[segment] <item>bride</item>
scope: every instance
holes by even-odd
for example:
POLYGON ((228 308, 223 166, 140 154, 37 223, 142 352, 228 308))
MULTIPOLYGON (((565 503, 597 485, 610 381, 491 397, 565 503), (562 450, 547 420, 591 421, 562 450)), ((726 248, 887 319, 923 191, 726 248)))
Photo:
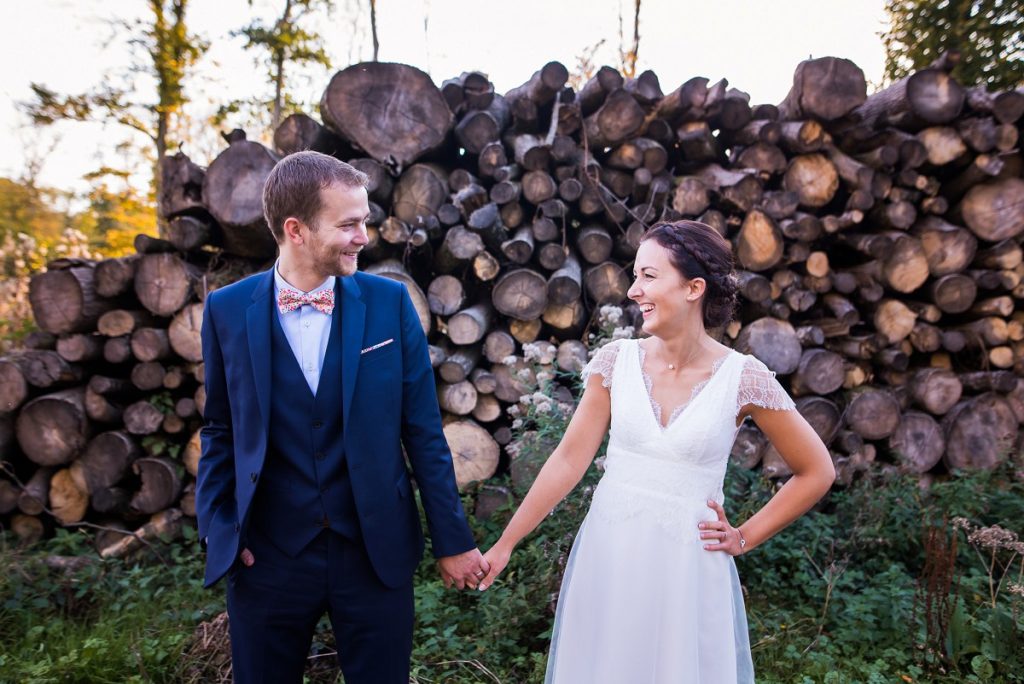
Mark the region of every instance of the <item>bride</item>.
POLYGON ((705 330, 727 324, 735 307, 736 289, 730 244, 713 229, 695 221, 657 224, 645 236, 637 252, 629 297, 641 307, 646 340, 617 340, 602 347, 583 371, 585 390, 569 426, 497 543, 485 555, 491 570, 478 587, 485 591, 506 566, 514 548, 580 481, 610 427, 605 470, 570 554, 559 597, 546 677, 548 684, 711 684, 754 681, 743 600, 732 556, 752 551, 804 513, 827 492, 835 477, 829 452, 763 363, 718 343, 705 330), (747 416, 753 419, 792 469, 794 475, 762 509, 738 526, 732 526, 723 507, 723 479, 737 428, 747 416))

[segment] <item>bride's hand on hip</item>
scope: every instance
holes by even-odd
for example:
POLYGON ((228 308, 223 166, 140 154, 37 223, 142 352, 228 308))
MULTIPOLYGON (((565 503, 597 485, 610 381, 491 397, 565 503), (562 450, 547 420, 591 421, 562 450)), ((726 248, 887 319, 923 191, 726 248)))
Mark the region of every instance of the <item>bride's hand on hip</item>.
POLYGON ((700 530, 700 538, 709 542, 704 545, 704 549, 710 551, 723 551, 732 556, 741 555, 744 551, 745 542, 739 529, 731 526, 722 506, 715 501, 708 501, 708 507, 714 510, 718 519, 713 521, 703 521, 697 525, 700 530))
POLYGON ((489 549, 483 556, 489 564, 489 572, 480 582, 478 586, 479 591, 483 591, 489 588, 494 582, 497 577, 504 569, 507 565, 509 561, 511 553, 511 549, 507 549, 498 544, 496 544, 489 549))

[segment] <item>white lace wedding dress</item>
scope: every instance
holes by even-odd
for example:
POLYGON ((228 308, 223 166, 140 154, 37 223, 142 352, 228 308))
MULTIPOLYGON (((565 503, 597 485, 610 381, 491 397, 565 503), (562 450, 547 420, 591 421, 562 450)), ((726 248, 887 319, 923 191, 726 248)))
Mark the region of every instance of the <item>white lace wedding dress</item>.
POLYGON ((731 448, 737 432, 736 416, 747 403, 785 411, 795 406, 772 373, 756 358, 731 351, 717 362, 709 379, 694 389, 689 401, 674 411, 666 427, 661 426, 660 407, 651 399, 650 380, 642 370, 643 349, 636 340, 618 340, 603 347, 584 370, 584 380, 597 373, 611 394, 611 423, 605 470, 571 551, 559 597, 546 677, 547 684, 721 684, 754 681, 743 598, 733 558, 724 552, 704 550, 697 522, 717 519, 707 500, 723 501, 723 481, 731 448))

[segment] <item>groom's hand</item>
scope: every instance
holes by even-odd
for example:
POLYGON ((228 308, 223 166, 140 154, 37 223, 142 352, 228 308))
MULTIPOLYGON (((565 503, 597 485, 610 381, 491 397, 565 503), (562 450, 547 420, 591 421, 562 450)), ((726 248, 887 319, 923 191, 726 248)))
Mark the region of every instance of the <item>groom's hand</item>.
POLYGON ((467 587, 476 588, 481 579, 487 575, 489 567, 478 548, 461 554, 439 558, 438 563, 440 572, 446 588, 456 587, 461 590, 467 587))
POLYGON ((249 567, 253 566, 255 561, 254 556, 251 551, 247 548, 243 548, 240 554, 240 558, 244 566, 249 567))

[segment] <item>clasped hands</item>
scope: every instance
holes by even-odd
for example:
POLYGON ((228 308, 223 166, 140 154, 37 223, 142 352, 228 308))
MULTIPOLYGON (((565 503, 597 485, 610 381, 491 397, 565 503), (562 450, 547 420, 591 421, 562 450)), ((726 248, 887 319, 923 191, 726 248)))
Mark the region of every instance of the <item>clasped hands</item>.
POLYGON ((460 590, 467 588, 476 589, 480 583, 488 574, 490 567, 478 548, 463 553, 451 556, 442 557, 437 560, 442 579, 446 588, 455 587, 460 590))

